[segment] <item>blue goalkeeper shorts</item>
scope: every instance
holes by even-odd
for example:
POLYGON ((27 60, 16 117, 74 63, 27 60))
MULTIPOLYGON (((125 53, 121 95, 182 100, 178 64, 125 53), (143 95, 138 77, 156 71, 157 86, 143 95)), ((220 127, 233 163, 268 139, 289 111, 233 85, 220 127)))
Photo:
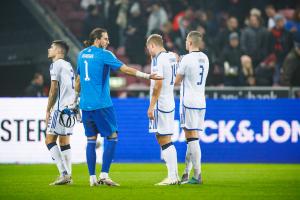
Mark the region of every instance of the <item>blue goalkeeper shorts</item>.
POLYGON ((88 137, 96 136, 98 133, 102 136, 100 137, 105 137, 109 136, 113 133, 118 131, 114 108, 111 106, 112 107, 103 108, 95 110, 90 111, 86 111, 82 110, 82 119, 85 131, 85 135, 88 137))

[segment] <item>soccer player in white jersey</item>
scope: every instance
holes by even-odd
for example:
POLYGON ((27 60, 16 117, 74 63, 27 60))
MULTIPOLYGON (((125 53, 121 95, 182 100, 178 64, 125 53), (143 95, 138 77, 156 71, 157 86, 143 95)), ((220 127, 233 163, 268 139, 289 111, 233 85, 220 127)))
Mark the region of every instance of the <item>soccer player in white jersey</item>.
POLYGON ((156 185, 171 185, 179 183, 178 175, 177 162, 177 153, 175 147, 171 141, 171 137, 174 131, 174 115, 175 105, 173 92, 175 80, 177 64, 177 59, 175 54, 171 52, 166 51, 163 45, 163 40, 161 36, 156 34, 153 34, 148 37, 146 46, 152 58, 151 65, 151 73, 156 73, 164 78, 163 80, 151 80, 150 91, 150 104, 148 109, 149 125, 149 132, 155 134, 162 151, 162 156, 166 164, 168 171, 168 177, 156 185))
POLYGON ((187 143, 186 160, 186 167, 180 184, 190 183, 191 184, 202 184, 201 167, 201 151, 199 141, 199 131, 203 131, 204 120, 206 108, 205 89, 206 80, 209 68, 209 61, 207 56, 199 50, 202 40, 202 35, 197 31, 191 31, 186 38, 186 48, 189 53, 183 56, 180 62, 176 77, 175 85, 181 84, 180 95, 180 120, 181 126, 184 130, 187 143), (193 165, 194 171, 194 176, 189 180, 189 174, 193 165))
MULTIPOLYGON (((50 152, 52 158, 56 164, 60 174, 60 176, 52 183, 49 185, 59 185, 68 184, 72 182, 71 173, 71 155, 70 138, 69 138, 72 133, 73 129, 71 124, 65 126, 61 121, 61 113, 67 105, 70 105, 73 101, 75 97, 74 82, 75 84, 75 75, 72 67, 70 63, 64 60, 69 48, 65 42, 61 40, 57 40, 52 42, 51 46, 48 50, 48 58, 53 60, 53 62, 50 67, 51 82, 46 113, 46 119, 47 129, 45 142, 50 152), (58 147, 56 142, 59 137, 59 142, 60 148, 58 147)), ((70 120, 68 121, 75 124, 75 121, 71 122, 70 120)))

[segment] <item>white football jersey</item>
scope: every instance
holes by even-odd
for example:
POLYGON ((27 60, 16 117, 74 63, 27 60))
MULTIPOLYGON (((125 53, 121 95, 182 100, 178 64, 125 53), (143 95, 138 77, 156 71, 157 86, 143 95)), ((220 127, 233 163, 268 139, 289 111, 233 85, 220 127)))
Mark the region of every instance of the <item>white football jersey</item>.
POLYGON ((209 68, 209 61, 207 56, 203 53, 199 51, 195 51, 188 54, 182 57, 181 61, 179 63, 179 68, 177 73, 184 76, 183 81, 181 85, 180 95, 181 99, 181 105, 190 108, 206 108, 205 92, 205 88, 206 80, 208 74, 209 68))
MULTIPOLYGON (((163 77, 164 79, 163 78, 162 88, 155 108, 165 112, 170 112, 170 111, 174 110, 175 106, 174 97, 174 92, 173 92, 176 75, 176 72, 178 65, 175 54, 171 52, 160 52, 157 56, 152 59, 151 64, 151 73, 155 73, 163 77)), ((154 80, 151 80, 150 91, 150 101, 151 99, 155 82, 154 80)))
POLYGON ((74 71, 70 63, 62 59, 60 59, 51 64, 50 69, 51 80, 56 80, 58 83, 58 92, 56 102, 53 108, 55 110, 62 110, 68 105, 72 104, 75 98, 75 76, 74 71))

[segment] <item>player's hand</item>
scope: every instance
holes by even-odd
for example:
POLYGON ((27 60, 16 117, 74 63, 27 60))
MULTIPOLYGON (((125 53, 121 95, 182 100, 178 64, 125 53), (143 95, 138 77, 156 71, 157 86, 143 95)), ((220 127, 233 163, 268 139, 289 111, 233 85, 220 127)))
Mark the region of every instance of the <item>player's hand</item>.
POLYGON ((45 117, 46 125, 47 127, 48 125, 48 124, 50 116, 50 112, 47 111, 46 114, 46 119, 45 117))
POLYGON ((67 106, 67 108, 71 109, 76 110, 80 107, 79 106, 77 102, 73 102, 73 103, 67 106))
POLYGON ((150 107, 149 106, 147 114, 149 119, 152 120, 154 120, 154 109, 150 107))
POLYGON ((163 80, 164 78, 163 77, 156 74, 150 74, 150 79, 155 80, 163 80))

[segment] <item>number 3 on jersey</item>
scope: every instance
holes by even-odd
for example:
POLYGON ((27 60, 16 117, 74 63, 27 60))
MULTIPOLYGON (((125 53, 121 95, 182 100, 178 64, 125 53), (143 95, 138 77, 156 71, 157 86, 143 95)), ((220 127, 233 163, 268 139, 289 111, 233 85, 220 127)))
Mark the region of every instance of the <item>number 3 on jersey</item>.
POLYGON ((196 83, 198 84, 196 85, 201 85, 202 83, 204 73, 204 69, 203 65, 200 65, 200 71, 199 75, 200 77, 200 81, 196 83))
POLYGON ((83 80, 87 81, 91 81, 90 80, 88 72, 88 63, 85 59, 84 63, 85 65, 85 79, 83 80))

